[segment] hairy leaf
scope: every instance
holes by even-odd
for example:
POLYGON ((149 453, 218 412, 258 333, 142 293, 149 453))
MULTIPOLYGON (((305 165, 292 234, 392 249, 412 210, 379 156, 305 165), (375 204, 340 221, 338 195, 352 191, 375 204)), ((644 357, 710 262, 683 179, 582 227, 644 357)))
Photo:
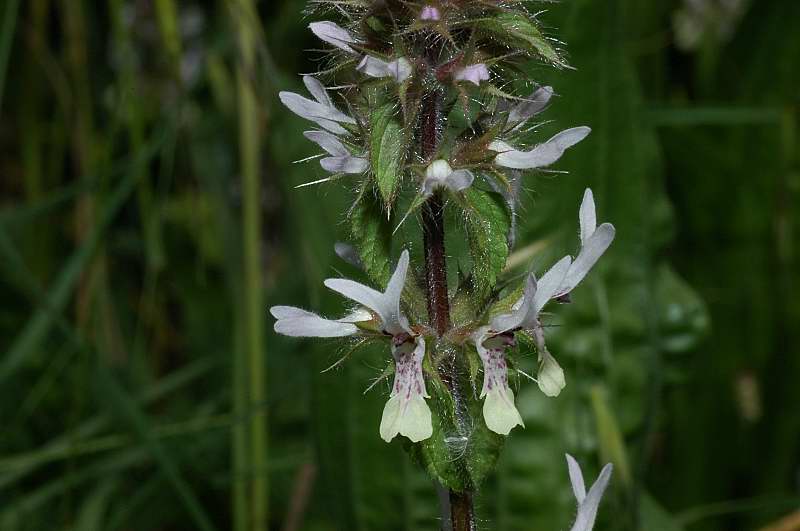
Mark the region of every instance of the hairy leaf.
POLYGON ((481 190, 472 187, 466 191, 466 227, 473 264, 473 278, 480 292, 487 293, 496 285, 498 276, 503 269, 509 252, 508 239, 508 234, 511 227, 511 216, 506 202, 500 194, 481 190))
POLYGON ((400 123, 396 118, 396 109, 394 104, 388 103, 376 108, 371 114, 370 147, 370 160, 371 168, 387 210, 391 210, 397 188, 401 180, 405 153, 405 136, 400 123))
POLYGON ((483 19, 477 22, 477 26, 500 42, 522 48, 529 52, 538 54, 554 64, 561 66, 567 65, 555 49, 536 26, 528 14, 514 11, 504 11, 491 18, 483 19))
POLYGON ((392 228, 390 223, 382 209, 379 199, 372 193, 367 192, 362 195, 352 209, 350 218, 351 226, 351 234, 365 270, 369 277, 378 285, 385 286, 391 274, 390 256, 392 228))

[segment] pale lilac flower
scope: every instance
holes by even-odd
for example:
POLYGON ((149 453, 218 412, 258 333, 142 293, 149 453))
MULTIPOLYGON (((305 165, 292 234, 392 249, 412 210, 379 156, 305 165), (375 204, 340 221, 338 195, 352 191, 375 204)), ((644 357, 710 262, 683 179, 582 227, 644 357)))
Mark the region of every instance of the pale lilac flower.
POLYGON ((357 53, 350 45, 358 42, 348 31, 333 22, 327 21, 309 23, 309 27, 314 34, 323 41, 347 52, 355 54, 357 53))
POLYGON ((271 314, 277 319, 273 329, 280 334, 292 337, 322 337, 326 338, 350 336, 359 332, 359 328, 353 323, 371 321, 373 316, 368 312, 360 311, 337 320, 331 320, 299 308, 287 306, 274 306, 270 308, 271 314))
POLYGON ((562 284, 555 294, 555 298, 567 296, 582 280, 608 248, 615 237, 615 227, 609 223, 604 223, 597 227, 595 205, 591 189, 586 188, 579 212, 580 233, 581 247, 579 253, 572 263, 562 284))
MULTIPOLYGON (((596 228, 596 213, 591 189, 586 189, 579 213, 581 232, 581 249, 574 262, 570 256, 565 256, 547 271, 538 281, 532 272, 528 277, 522 296, 514 305, 510 313, 498 315, 486 326, 478 329, 472 338, 484 363, 484 387, 488 371, 506 370, 504 361, 498 370, 496 359, 502 355, 510 341, 497 343, 496 338, 509 335, 518 330, 528 331, 533 337, 539 356, 538 386, 546 396, 557 397, 566 384, 563 370, 547 348, 540 318, 541 311, 550 300, 566 297, 583 279, 613 241, 616 229, 608 222, 596 228)), ((484 404, 484 416, 491 430, 506 434, 491 427, 499 422, 486 416, 486 404, 484 404)), ((513 419, 511 407, 506 404, 502 418, 513 419)), ((509 430, 516 425, 507 421, 503 428, 509 430)))
POLYGON ((427 5, 423 7, 420 13, 420 20, 425 21, 438 21, 442 18, 439 9, 436 7, 431 5, 427 5))
POLYGON ((613 466, 610 462, 604 466, 595 482, 587 494, 581 469, 576 460, 570 454, 566 455, 570 480, 575 498, 578 504, 577 515, 571 531, 592 531, 601 499, 608 485, 613 470, 613 466))
POLYGON ((387 62, 375 57, 369 55, 365 55, 357 67, 356 70, 368 76, 378 78, 393 77, 397 83, 402 83, 411 76, 413 72, 413 68, 411 64, 405 57, 401 57, 391 62, 387 62))
POLYGON ((420 191, 423 197, 430 197, 436 188, 441 187, 447 188, 454 192, 460 192, 472 185, 475 176, 469 170, 463 169, 454 171, 446 160, 439 159, 432 162, 426 169, 426 175, 420 191))
POLYGON ((400 302, 409 264, 409 252, 404 250, 384 292, 380 292, 370 287, 348 279, 326 279, 324 285, 363 306, 342 319, 331 320, 298 308, 283 306, 274 306, 270 310, 276 321, 274 327, 277 333, 294 337, 343 337, 363 333, 356 323, 373 322, 382 333, 391 337, 391 347, 396 366, 394 386, 385 407, 380 427, 380 436, 388 442, 399 433, 416 442, 426 439, 432 435, 431 412, 424 398, 428 397, 423 380, 422 363, 425 353, 425 339, 415 334, 400 309, 400 302))
POLYGON ((355 174, 362 173, 369 167, 369 163, 367 159, 359 157, 354 157, 341 141, 340 139, 331 133, 324 131, 306 131, 303 136, 316 143, 324 150, 332 156, 320 159, 320 165, 326 170, 333 173, 355 174))
POLYGON ((490 78, 488 67, 483 63, 478 63, 465 66, 456 71, 454 75, 454 80, 470 82, 479 87, 481 81, 486 81, 490 78))
POLYGON ((343 113, 336 108, 323 85, 316 78, 307 75, 302 78, 307 88, 316 101, 311 100, 292 92, 283 91, 278 94, 282 103, 293 112, 303 118, 314 122, 326 130, 336 134, 348 134, 347 130, 338 123, 356 124, 355 119, 343 113))
POLYGON ((515 169, 530 169, 548 166, 554 163, 563 155, 566 150, 583 140, 591 131, 590 127, 582 126, 565 130, 555 135, 545 142, 528 151, 520 151, 502 140, 495 140, 489 144, 488 148, 498 153, 494 159, 494 163, 499 166, 515 169))

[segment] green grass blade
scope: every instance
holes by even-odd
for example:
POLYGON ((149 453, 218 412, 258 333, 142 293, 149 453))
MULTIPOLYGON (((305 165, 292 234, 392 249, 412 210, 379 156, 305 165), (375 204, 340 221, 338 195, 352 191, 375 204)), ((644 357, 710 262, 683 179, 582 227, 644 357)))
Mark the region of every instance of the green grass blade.
POLYGON ((98 367, 96 380, 100 397, 108 402, 115 412, 129 424, 132 430, 152 456, 176 492, 191 518, 198 527, 204 531, 211 531, 215 528, 193 491, 182 477, 177 464, 158 441, 154 435, 148 419, 133 399, 104 367, 98 367))
POLYGON ((54 314, 61 313, 69 300, 84 269, 94 255, 105 232, 132 192, 135 178, 126 175, 109 197, 102 214, 84 242, 73 254, 60 272, 49 293, 46 307, 39 309, 30 319, 0 362, 0 384, 10 377, 39 346, 45 339, 54 321, 54 314))
MULTIPOLYGON (((263 326, 265 317, 263 305, 262 283, 261 232, 261 190, 259 170, 259 153, 260 143, 258 119, 259 115, 254 83, 255 71, 256 34, 253 27, 258 17, 252 0, 238 0, 235 21, 238 33, 239 57, 237 76, 239 107, 239 145, 240 169, 243 179, 243 195, 244 201, 242 214, 244 293, 243 349, 247 362, 249 401, 249 472, 252 478, 250 486, 249 529, 256 531, 265 531, 268 525, 268 478, 266 474, 267 452, 267 420, 266 409, 262 407, 266 396, 266 355, 263 326)), ((237 529, 242 522, 236 522, 237 529)))

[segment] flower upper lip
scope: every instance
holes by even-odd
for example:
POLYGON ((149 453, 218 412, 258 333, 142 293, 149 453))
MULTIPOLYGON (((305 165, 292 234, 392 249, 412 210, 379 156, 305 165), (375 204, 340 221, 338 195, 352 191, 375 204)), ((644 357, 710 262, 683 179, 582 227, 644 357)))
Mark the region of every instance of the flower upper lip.
POLYGON ((404 250, 401 255, 396 268, 383 293, 372 288, 348 279, 328 279, 323 282, 325 286, 366 307, 376 313, 381 321, 382 330, 394 335, 405 333, 412 334, 408 319, 400 312, 400 303, 409 263, 409 256, 408 251, 404 250))

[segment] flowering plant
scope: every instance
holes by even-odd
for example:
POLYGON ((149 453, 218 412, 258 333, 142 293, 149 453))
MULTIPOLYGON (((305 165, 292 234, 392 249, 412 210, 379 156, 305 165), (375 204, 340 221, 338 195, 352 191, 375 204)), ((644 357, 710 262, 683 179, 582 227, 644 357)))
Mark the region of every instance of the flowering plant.
MULTIPOLYGON (((294 337, 356 337, 388 344, 393 363, 386 374, 395 376, 377 431, 387 443, 399 435, 407 439, 406 449, 434 478, 450 490, 453 529, 472 529, 470 495, 492 469, 506 436, 524 421, 515 405, 512 383, 527 375, 513 363, 513 352, 518 345, 531 344, 538 356, 537 386, 549 397, 557 397, 566 384, 564 372, 546 346, 542 310, 550 301, 564 303, 614 240, 615 228, 608 222, 598 226, 593 193, 587 188, 579 209, 580 247, 575 256, 565 256, 539 277, 531 271, 524 279, 506 278, 504 271, 512 246, 524 172, 553 166, 567 150, 587 137, 589 127, 571 127, 543 141, 530 142, 536 131, 535 117, 546 109, 555 91, 546 85, 522 89, 530 81, 520 74, 528 61, 543 61, 561 69, 567 63, 520 2, 488 0, 445 0, 423 3, 394 0, 318 0, 314 5, 338 14, 342 24, 328 20, 309 24, 312 32, 328 46, 328 67, 317 75, 302 77, 309 96, 282 91, 279 98, 291 111, 319 127, 304 134, 325 152, 319 163, 330 176, 306 184, 346 179, 356 188, 356 199, 348 214, 354 255, 369 279, 369 284, 338 278, 325 280, 325 286, 356 303, 344 317, 331 320, 300 308, 272 306, 276 332, 294 337), (457 220, 456 230, 468 243, 471 267, 454 285, 448 284, 445 238, 446 219, 457 220), (401 237, 417 219, 424 244, 418 250, 412 238, 401 237)), ((569 458, 571 480, 581 509, 573 529, 591 529, 599 500, 611 470, 607 467, 587 496, 576 464, 569 458)), ((352 255, 350 244, 337 246, 342 254, 352 255)))

